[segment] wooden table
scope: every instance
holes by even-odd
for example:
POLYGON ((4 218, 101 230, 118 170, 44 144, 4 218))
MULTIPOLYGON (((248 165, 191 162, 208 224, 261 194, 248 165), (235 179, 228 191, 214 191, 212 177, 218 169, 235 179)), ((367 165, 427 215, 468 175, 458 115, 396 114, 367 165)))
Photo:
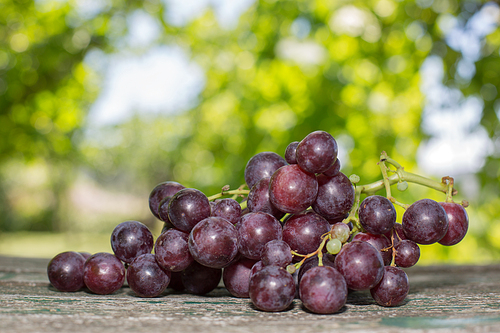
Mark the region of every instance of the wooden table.
POLYGON ((291 310, 279 313, 268 313, 255 310, 248 299, 233 298, 222 286, 204 297, 175 293, 170 290, 162 297, 150 299, 137 298, 128 287, 123 287, 116 294, 102 296, 83 291, 72 293, 58 292, 49 285, 46 275, 47 259, 35 259, 0 257, 0 333, 49 332, 183 332, 256 332, 260 333, 277 332, 406 332, 500 332, 500 265, 480 266, 453 266, 417 267, 406 270, 410 279, 410 293, 405 304, 399 307, 387 308, 376 305, 367 291, 350 293, 346 306, 340 313, 332 315, 316 315, 305 310, 297 298, 291 310))

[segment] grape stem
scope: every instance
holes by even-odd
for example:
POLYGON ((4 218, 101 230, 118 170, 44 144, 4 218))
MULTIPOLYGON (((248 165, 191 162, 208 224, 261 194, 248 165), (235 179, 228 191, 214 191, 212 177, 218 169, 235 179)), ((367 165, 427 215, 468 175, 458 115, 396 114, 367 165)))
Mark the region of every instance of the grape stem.
POLYGON ((234 190, 230 190, 229 186, 227 185, 221 189, 221 192, 208 197, 209 202, 219 198, 227 196, 233 196, 233 198, 240 196, 243 197, 248 195, 250 191, 251 190, 246 190, 243 188, 247 185, 241 185, 238 189, 234 190))

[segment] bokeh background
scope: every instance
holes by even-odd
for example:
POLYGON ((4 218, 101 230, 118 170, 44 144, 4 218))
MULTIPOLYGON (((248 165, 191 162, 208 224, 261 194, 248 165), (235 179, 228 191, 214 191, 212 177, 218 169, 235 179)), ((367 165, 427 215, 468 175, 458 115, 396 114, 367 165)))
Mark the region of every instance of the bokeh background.
MULTIPOLYGON (((148 195, 156 184, 170 179, 214 195, 227 183, 233 189, 244 183, 243 170, 249 158, 259 151, 274 151, 282 154, 290 141, 300 140, 312 130, 326 130, 338 140, 343 173, 360 175, 362 184, 380 179, 379 155, 384 150, 408 170, 438 180, 445 176, 454 176, 459 193, 455 201, 469 200, 470 229, 465 239, 456 247, 422 246, 421 264, 450 263, 486 263, 500 260, 500 125, 500 52, 500 6, 495 2, 444 0, 310 0, 306 1, 240 0, 1 0, 0 5, 0 255, 51 257, 64 250, 110 251, 109 236, 115 225, 126 220, 138 220, 148 225, 157 237, 162 226, 148 210, 148 195)), ((406 192, 393 194, 405 204, 426 197, 444 201, 444 195, 412 184, 406 192)))

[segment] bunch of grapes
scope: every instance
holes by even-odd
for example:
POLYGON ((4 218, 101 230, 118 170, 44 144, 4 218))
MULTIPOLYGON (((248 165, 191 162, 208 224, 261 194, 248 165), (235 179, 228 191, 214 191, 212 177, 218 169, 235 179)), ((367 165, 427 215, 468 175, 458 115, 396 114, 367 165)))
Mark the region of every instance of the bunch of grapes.
POLYGON ((358 185, 359 176, 348 177, 340 171, 337 142, 328 132, 314 131, 300 141, 289 143, 283 157, 273 152, 258 153, 247 162, 244 175, 246 185, 232 191, 227 185, 218 194, 208 197, 199 190, 170 181, 158 184, 149 195, 149 204, 152 214, 165 223, 161 234, 155 242, 149 228, 137 221, 126 221, 117 225, 110 236, 113 253, 87 253, 65 252, 53 257, 48 266, 48 277, 54 288, 63 291, 75 291, 85 287, 97 294, 110 294, 122 287, 126 279, 129 287, 140 297, 158 297, 168 288, 201 296, 215 289, 222 279, 226 289, 235 297, 249 298, 256 308, 266 311, 280 311, 288 309, 297 296, 309 311, 324 314, 336 313, 345 305, 349 290, 369 290, 375 302, 383 306, 401 305, 409 292, 409 280, 403 268, 414 266, 420 257, 419 245, 439 242, 447 246, 457 244, 465 236, 468 226, 467 203, 453 203, 452 196, 456 194, 451 177, 444 177, 440 183, 408 172, 383 152, 379 163, 383 179, 367 185, 358 185), (398 202, 392 195, 390 187, 396 183, 399 190, 406 190, 409 181, 442 191, 447 197, 443 203, 424 198, 409 205, 398 202), (396 222, 397 216, 394 204, 405 208, 401 223, 396 222), (375 195, 381 189, 386 189, 386 196, 375 195))

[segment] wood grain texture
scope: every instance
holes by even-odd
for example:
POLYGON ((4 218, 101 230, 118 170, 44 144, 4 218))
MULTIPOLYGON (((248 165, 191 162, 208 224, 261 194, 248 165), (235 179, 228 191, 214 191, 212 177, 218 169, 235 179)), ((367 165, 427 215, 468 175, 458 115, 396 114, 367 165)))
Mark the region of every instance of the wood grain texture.
POLYGON ((410 279, 410 293, 405 304, 394 308, 385 308, 375 304, 368 292, 354 292, 350 294, 346 305, 341 312, 333 315, 316 315, 305 310, 297 298, 289 310, 279 313, 266 313, 255 309, 248 299, 233 298, 222 286, 205 296, 198 296, 176 293, 169 289, 162 297, 150 299, 139 298, 127 287, 123 287, 116 294, 103 296, 84 291, 69 293, 58 292, 49 285, 45 272, 48 260, 0 257, 0 333, 47 332, 198 332, 335 332, 339 331, 364 332, 500 332, 500 265, 480 266, 450 266, 416 267, 406 270, 410 279))

